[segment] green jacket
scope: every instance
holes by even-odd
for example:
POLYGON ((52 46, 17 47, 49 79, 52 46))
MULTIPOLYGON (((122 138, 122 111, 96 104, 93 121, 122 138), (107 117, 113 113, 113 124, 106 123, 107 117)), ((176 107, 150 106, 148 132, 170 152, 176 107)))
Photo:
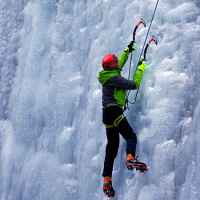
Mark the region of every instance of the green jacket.
POLYGON ((102 94, 103 92, 102 101, 103 107, 108 106, 117 105, 121 107, 121 108, 125 105, 126 99, 126 90, 133 90, 138 88, 142 78, 143 74, 143 72, 139 70, 137 70, 133 81, 128 80, 122 77, 121 74, 121 70, 126 62, 128 58, 129 54, 129 51, 124 51, 120 57, 119 60, 119 70, 108 71, 104 70, 100 71, 98 79, 99 81, 102 85, 102 94))

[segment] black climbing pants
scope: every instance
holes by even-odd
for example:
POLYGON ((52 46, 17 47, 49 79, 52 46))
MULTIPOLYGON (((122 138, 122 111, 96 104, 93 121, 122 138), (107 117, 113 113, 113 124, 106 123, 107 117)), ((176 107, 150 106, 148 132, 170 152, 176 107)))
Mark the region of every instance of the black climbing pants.
POLYGON ((127 143, 126 150, 127 154, 131 153, 134 157, 135 155, 137 140, 137 138, 135 133, 129 124, 126 118, 126 117, 123 116, 122 120, 117 124, 117 126, 112 127, 113 123, 115 122, 117 118, 124 114, 121 108, 117 106, 112 106, 103 110, 103 123, 108 127, 107 125, 111 125, 111 128, 106 128, 107 140, 106 153, 105 157, 103 173, 103 177, 108 177, 106 176, 112 177, 112 172, 113 168, 114 160, 116 157, 118 152, 119 142, 119 134, 121 134, 124 139, 125 139, 127 143))

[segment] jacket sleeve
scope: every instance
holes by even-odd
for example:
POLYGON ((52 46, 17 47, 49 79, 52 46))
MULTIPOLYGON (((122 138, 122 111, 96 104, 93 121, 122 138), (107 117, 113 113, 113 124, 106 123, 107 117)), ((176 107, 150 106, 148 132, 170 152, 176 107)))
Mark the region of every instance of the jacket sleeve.
POLYGON ((117 75, 115 75, 106 82, 106 85, 114 86, 120 89, 130 90, 134 90, 138 88, 137 87, 134 81, 128 80, 127 79, 117 75))
POLYGON ((126 49, 121 55, 119 59, 119 69, 121 70, 128 59, 129 54, 129 50, 126 49))
POLYGON ((143 71, 139 70, 137 70, 133 79, 133 82, 136 84, 137 90, 140 86, 140 84, 142 80, 143 75, 143 71))

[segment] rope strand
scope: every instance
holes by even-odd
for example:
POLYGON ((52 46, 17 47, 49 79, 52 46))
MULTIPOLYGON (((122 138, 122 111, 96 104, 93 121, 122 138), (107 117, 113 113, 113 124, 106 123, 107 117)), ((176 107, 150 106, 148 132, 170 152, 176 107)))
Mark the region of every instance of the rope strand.
MULTIPOLYGON (((136 73, 138 66, 142 56, 142 54, 144 50, 145 46, 150 30, 154 17, 155 13, 156 12, 159 1, 160 0, 157 0, 157 1, 152 17, 148 30, 148 32, 147 32, 145 40, 143 46, 142 51, 141 51, 137 66, 135 72, 136 73)), ((126 98, 127 104, 126 106, 128 107, 128 102, 132 104, 134 104, 136 101, 139 90, 139 89, 138 87, 136 94, 134 102, 130 102, 128 99, 130 92, 130 90, 128 90, 126 98)), ((131 65, 130 63, 129 74, 128 80, 130 76, 131 65)), ((131 55, 131 62, 132 60, 132 53, 131 55)))

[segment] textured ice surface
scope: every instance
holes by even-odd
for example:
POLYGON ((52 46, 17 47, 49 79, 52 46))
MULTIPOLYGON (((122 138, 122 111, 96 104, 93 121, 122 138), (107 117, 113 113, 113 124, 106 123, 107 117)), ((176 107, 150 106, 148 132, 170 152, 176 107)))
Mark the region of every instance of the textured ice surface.
MULTIPOLYGON (((156 4, 156 0, 137 0, 133 1, 105 0, 58 0, 0 0, 0 130, 0 200, 99 200, 106 199, 102 191, 102 171, 106 144, 105 129, 101 120, 102 115, 101 104, 101 86, 97 80, 98 72, 101 68, 102 58, 109 52, 119 56, 130 42, 135 24, 142 18, 149 24, 156 4)), ((152 44, 148 51, 145 71, 137 101, 125 114, 136 133, 138 137, 137 153, 141 161, 147 163, 149 170, 148 174, 130 173, 125 166, 125 141, 121 138, 118 156, 115 161, 113 176, 113 185, 116 191, 115 199, 122 200, 129 199, 148 200, 200 200, 199 188, 200 180, 199 172, 200 164, 200 100, 200 73, 199 69, 200 57, 200 0, 160 0, 149 37, 155 35, 159 41, 159 46, 152 44)), ((140 28, 137 33, 133 62, 132 78, 148 28, 140 28)), ((129 61, 121 74, 127 78, 129 61)), ((131 91, 130 100, 134 99, 135 93, 131 91)))

